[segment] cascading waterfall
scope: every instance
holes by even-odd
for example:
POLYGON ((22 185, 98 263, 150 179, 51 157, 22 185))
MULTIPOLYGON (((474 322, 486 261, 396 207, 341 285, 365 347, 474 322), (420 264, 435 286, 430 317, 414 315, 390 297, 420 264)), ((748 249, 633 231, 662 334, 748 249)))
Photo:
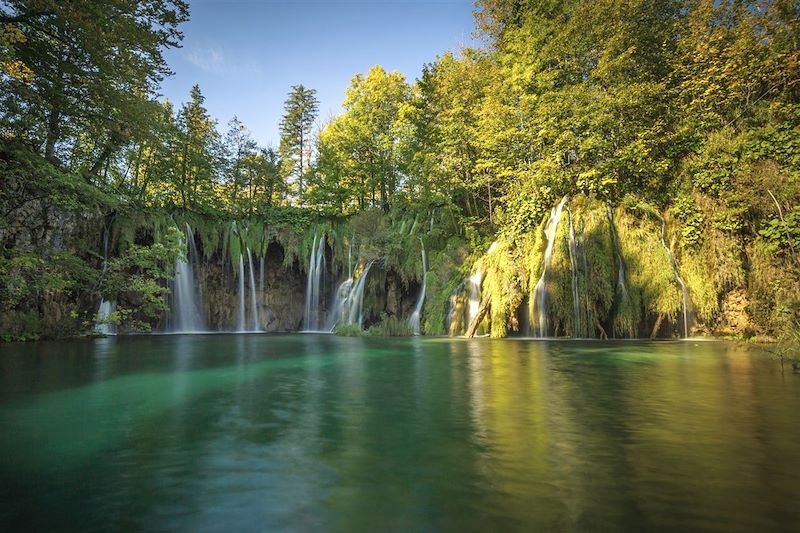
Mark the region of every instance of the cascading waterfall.
POLYGON ((684 337, 689 338, 689 325, 688 314, 689 300, 687 288, 680 274, 676 258, 669 247, 667 246, 665 238, 665 220, 659 216, 661 224, 661 243, 668 255, 676 280, 681 287, 682 295, 683 326, 684 330, 684 337))
POLYGON ((243 256, 240 252, 239 271, 239 316, 237 328, 237 331, 242 332, 246 331, 246 320, 245 297, 245 284, 244 275, 245 277, 244 268, 243 256))
POLYGON ((370 261, 365 268, 358 280, 353 287, 348 298, 347 314, 347 324, 353 325, 357 324, 359 328, 363 327, 363 300, 367 277, 374 261, 370 261))
POLYGON ((448 309, 445 320, 445 331, 449 336, 452 332, 454 316, 455 314, 465 286, 465 282, 461 282, 454 290, 449 297, 448 309))
POLYGON ((320 299, 322 274, 325 268, 325 259, 324 255, 325 247, 325 235, 323 234, 318 240, 315 234, 310 252, 306 292, 305 310, 304 314, 303 327, 303 331, 319 331, 320 325, 321 304, 320 299))
POLYGON ((479 264, 472 276, 466 281, 469 289, 468 310, 466 323, 469 325, 477 314, 480 306, 481 291, 482 275, 481 266, 479 264))
MULTIPOLYGON (((95 331, 104 335, 115 335, 117 331, 116 325, 107 322, 110 316, 116 309, 116 303, 102 299, 97 312, 97 319, 95 323, 95 331)), ((105 225, 103 236, 103 264, 102 275, 105 275, 107 268, 108 251, 109 243, 110 227, 105 225)))
POLYGON ((97 314, 97 319, 95 323, 95 330, 99 333, 105 335, 115 335, 117 331, 116 325, 108 323, 107 321, 111 315, 116 309, 116 304, 106 300, 101 300, 97 314))
POLYGON ((254 271, 251 251, 248 246, 246 250, 248 257, 249 277, 251 309, 252 327, 251 331, 255 332, 260 331, 260 326, 256 291, 254 271))
POLYGON ((176 273, 172 284, 171 331, 175 333, 197 333, 206 331, 202 310, 202 303, 192 266, 192 256, 197 257, 197 252, 194 242, 194 237, 190 227, 186 223, 186 257, 179 256, 176 262, 176 273))
POLYGON ((571 268, 571 276, 573 303, 574 323, 573 337, 577 338, 581 337, 581 320, 579 286, 578 267, 577 263, 578 257, 578 246, 575 236, 572 211, 568 207, 569 225, 569 253, 571 268))
POLYGON ((352 275, 338 286, 335 299, 331 312, 326 323, 325 330, 332 332, 336 325, 344 318, 346 323, 349 312, 349 305, 351 297, 351 293, 353 288, 353 279, 352 275))
POLYGON ((559 204, 551 209, 551 213, 545 228, 545 235, 547 240, 547 244, 543 260, 542 273, 535 287, 534 294, 534 299, 538 318, 539 332, 539 338, 547 337, 548 319, 547 300, 546 279, 553 252, 556 234, 556 232, 567 197, 565 196, 559 203, 559 204))
POLYGON ((426 282, 428 266, 427 265, 427 257, 423 242, 420 239, 423 269, 422 286, 414 310, 409 320, 409 325, 414 335, 420 335, 420 320, 422 307, 424 303, 426 290, 426 282))
POLYGON ((338 324, 357 325, 361 329, 363 322, 363 301, 366 282, 369 272, 374 262, 370 261, 366 266, 357 281, 354 284, 353 274, 338 287, 334 304, 326 325, 326 331, 332 331, 338 324))
POLYGON ((607 204, 607 209, 611 235, 618 266, 618 271, 617 292, 622 295, 623 298, 628 299, 628 292, 626 284, 626 268, 620 250, 611 206, 607 204))

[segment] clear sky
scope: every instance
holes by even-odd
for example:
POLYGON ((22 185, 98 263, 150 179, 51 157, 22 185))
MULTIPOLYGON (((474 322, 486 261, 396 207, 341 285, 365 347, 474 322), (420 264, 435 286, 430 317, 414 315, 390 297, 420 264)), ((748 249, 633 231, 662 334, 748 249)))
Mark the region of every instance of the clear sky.
POLYGON ((167 51, 166 58, 175 75, 162 82, 162 94, 177 106, 188 99, 190 87, 196 83, 200 85, 209 112, 219 121, 221 132, 226 130, 228 121, 236 114, 251 131, 255 140, 264 146, 278 146, 278 127, 286 94, 292 85, 301 84, 317 90, 321 122, 340 112, 345 89, 356 72, 365 72, 375 64, 404 73, 409 83, 420 75, 422 66, 447 51, 477 45, 473 38, 472 0, 282 0, 190 0, 190 21, 182 26, 184 37, 182 48, 167 51))

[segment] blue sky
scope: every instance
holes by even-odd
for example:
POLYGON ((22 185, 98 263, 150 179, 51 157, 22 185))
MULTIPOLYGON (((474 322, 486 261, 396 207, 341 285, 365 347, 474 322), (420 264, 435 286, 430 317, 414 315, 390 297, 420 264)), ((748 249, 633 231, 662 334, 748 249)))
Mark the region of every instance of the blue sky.
POLYGON ((184 33, 183 48, 167 51, 166 58, 175 75, 163 81, 161 93, 177 106, 188 98, 190 86, 200 84, 209 111, 219 122, 221 131, 227 130, 227 123, 235 114, 247 125, 256 141, 265 146, 278 146, 278 127, 285 98, 290 86, 300 84, 316 89, 320 105, 320 121, 340 112, 345 90, 354 74, 365 71, 375 64, 404 73, 410 82, 417 78, 423 65, 447 51, 478 44, 473 39, 472 0, 351 0, 347 1, 319 0, 278 1, 274 0, 190 0, 191 19, 182 28, 184 33))

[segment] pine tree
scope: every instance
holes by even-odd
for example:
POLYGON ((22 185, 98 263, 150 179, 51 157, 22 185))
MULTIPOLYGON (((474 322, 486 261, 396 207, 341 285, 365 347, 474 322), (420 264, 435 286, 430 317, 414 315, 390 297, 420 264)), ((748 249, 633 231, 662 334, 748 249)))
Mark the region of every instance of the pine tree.
POLYGON ((318 112, 318 101, 316 97, 316 90, 307 88, 302 85, 296 85, 291 88, 284 105, 285 112, 280 124, 280 145, 279 149, 283 168, 283 175, 288 182, 292 182, 296 187, 295 193, 298 200, 302 202, 305 176, 310 165, 310 148, 312 144, 311 131, 318 112))

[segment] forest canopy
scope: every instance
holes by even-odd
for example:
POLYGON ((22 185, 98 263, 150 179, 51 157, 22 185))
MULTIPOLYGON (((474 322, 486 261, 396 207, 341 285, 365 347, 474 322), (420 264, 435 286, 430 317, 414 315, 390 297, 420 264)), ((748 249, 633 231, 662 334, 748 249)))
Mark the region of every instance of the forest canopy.
MULTIPOLYGON (((9 236, 34 199, 48 197, 56 209, 90 205, 102 211, 147 208, 200 213, 224 219, 275 216, 276 210, 301 210, 321 216, 347 217, 372 209, 424 214, 435 208, 450 214, 461 231, 480 236, 481 246, 499 236, 517 244, 533 233, 553 206, 566 196, 651 212, 669 221, 698 312, 710 318, 721 312, 726 294, 735 288, 748 292, 748 312, 762 331, 777 332, 798 320, 800 229, 800 5, 796 0, 481 0, 475 5, 476 31, 486 46, 452 51, 430 61, 416 81, 377 65, 353 76, 343 100, 343 112, 315 129, 318 107, 314 89, 298 85, 288 89, 279 148, 259 147, 242 121, 235 117, 223 129, 209 113, 198 85, 179 107, 159 97, 159 82, 171 73, 162 52, 181 43, 180 27, 190 14, 183 0, 61 2, 54 0, 7 0, 0 3, 0 130, 5 274, 21 252, 9 236)), ((5 307, 18 305, 5 293, 5 307)))

